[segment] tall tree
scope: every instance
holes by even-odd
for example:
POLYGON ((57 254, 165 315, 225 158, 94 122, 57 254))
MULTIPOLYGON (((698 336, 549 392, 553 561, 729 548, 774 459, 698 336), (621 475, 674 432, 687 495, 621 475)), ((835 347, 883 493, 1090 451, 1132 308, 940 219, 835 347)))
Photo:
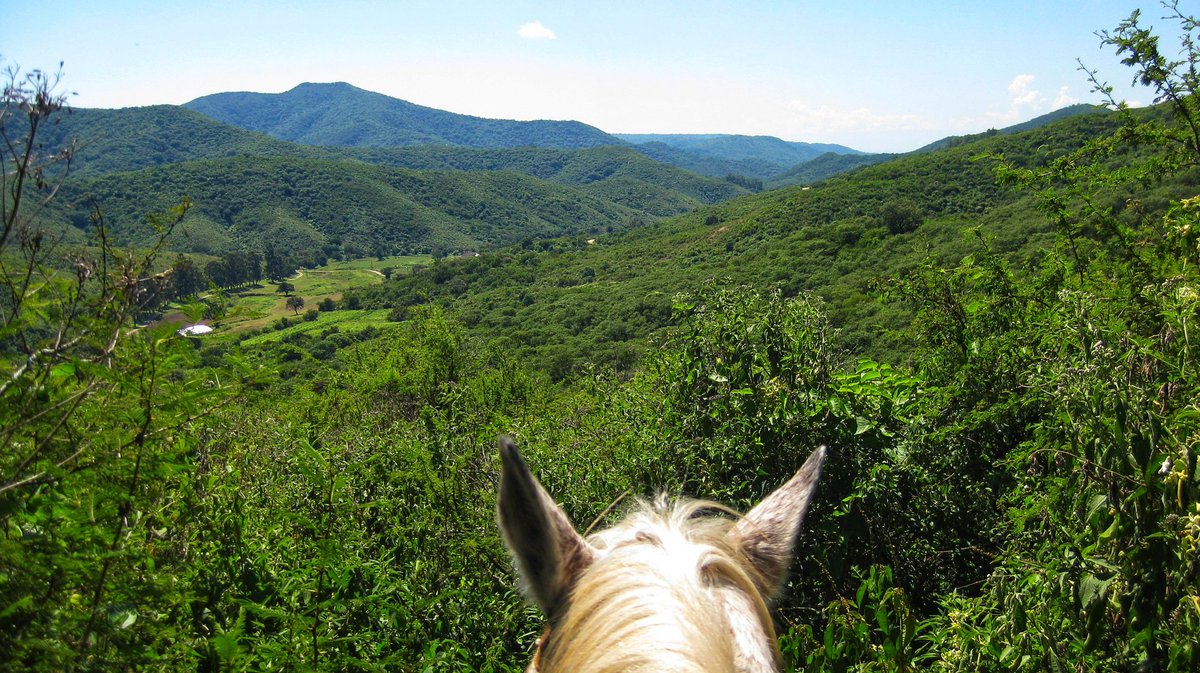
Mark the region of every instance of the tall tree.
POLYGON ((192 296, 205 288, 204 274, 196 267, 191 258, 182 254, 178 254, 172 267, 171 274, 171 294, 176 298, 184 298, 192 296))
POLYGON ((268 245, 264 253, 265 269, 266 277, 273 281, 279 281, 286 277, 294 270, 284 255, 279 252, 273 245, 268 245))

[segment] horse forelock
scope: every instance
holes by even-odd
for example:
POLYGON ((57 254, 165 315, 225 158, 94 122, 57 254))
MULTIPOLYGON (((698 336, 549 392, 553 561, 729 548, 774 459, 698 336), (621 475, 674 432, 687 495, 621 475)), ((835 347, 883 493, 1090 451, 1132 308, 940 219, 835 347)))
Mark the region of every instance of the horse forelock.
POLYGON ((713 502, 685 500, 670 505, 661 499, 653 505, 643 503, 620 524, 588 537, 597 557, 575 584, 567 610, 541 639, 532 669, 544 673, 571 671, 582 673, 629 671, 760 673, 778 670, 779 657, 772 620, 764 596, 758 591, 752 569, 728 534, 733 522, 729 517, 700 515, 708 510, 731 511, 713 502))

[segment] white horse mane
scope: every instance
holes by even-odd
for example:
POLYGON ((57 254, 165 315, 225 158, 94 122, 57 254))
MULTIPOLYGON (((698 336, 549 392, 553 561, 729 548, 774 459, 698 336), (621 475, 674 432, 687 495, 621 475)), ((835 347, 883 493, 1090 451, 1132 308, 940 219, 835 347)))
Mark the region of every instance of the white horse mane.
POLYGON ((643 502, 622 523, 584 539, 575 532, 563 513, 534 478, 511 442, 502 438, 501 451, 504 462, 498 516, 504 536, 517 561, 527 592, 546 614, 550 623, 528 669, 530 673, 614 673, 632 671, 716 673, 768 673, 779 670, 780 660, 768 602, 783 582, 795 537, 818 476, 824 449, 817 450, 795 477, 740 519, 703 515, 705 511, 733 512, 715 503, 695 500, 643 502))

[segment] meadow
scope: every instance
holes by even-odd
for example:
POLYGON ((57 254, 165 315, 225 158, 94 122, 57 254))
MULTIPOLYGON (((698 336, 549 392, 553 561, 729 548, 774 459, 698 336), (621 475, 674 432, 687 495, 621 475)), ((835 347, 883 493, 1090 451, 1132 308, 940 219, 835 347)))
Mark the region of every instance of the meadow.
MULTIPOLYGON (((428 265, 433 260, 428 256, 399 255, 380 258, 364 258, 332 262, 316 268, 303 268, 285 280, 293 289, 285 294, 279 290, 280 282, 264 281, 224 293, 225 312, 219 319, 211 322, 218 335, 236 334, 250 330, 260 330, 284 318, 295 318, 304 311, 317 309, 323 301, 338 302, 347 290, 382 283, 387 275, 401 276, 428 265), (304 299, 303 309, 290 309, 286 303, 291 295, 304 299)), ((356 311, 353 323, 356 327, 386 324, 387 310, 356 311)), ((351 320, 348 314, 340 312, 336 315, 321 315, 315 320, 315 325, 326 326, 351 320)), ((177 307, 165 309, 162 321, 174 323, 187 322, 184 312, 177 307)), ((275 337, 263 335, 262 340, 270 340, 275 337)), ((303 329, 312 329, 314 325, 308 324, 303 329)))

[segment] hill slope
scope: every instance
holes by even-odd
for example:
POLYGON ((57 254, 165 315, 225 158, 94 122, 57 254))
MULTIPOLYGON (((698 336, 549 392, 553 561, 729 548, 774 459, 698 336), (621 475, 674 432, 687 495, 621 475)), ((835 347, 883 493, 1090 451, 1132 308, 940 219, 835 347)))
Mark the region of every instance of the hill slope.
POLYGON ((774 188, 795 185, 813 184, 834 176, 864 167, 886 162, 898 157, 900 155, 883 153, 877 154, 843 154, 827 153, 810 161, 798 165, 771 178, 767 184, 767 188, 774 188))
POLYGON ((184 106, 223 122, 286 140, 312 145, 354 147, 391 147, 422 144, 447 144, 474 147, 516 147, 531 146, 573 148, 620 144, 619 140, 593 127, 574 121, 520 121, 488 119, 446 112, 360 89, 345 83, 304 83, 284 93, 272 94, 241 92, 219 93, 195 99, 184 106))
POLYGON ((863 154, 858 150, 835 144, 786 141, 772 136, 752 136, 729 134, 613 134, 618 138, 637 145, 648 143, 660 143, 706 156, 737 161, 750 160, 760 160, 787 167, 808 161, 828 152, 839 154, 863 154))
POLYGON ((1011 126, 998 129, 990 129, 981 133, 958 136, 950 136, 936 141, 911 152, 913 153, 924 153, 952 147, 993 135, 1007 135, 1034 130, 1055 122, 1083 115, 1102 115, 1111 112, 1104 107, 1081 103, 1064 107, 1057 110, 1011 126))
POLYGON ((751 136, 720 134, 616 134, 620 139, 633 143, 638 150, 657 160, 706 175, 721 177, 732 174, 767 180, 785 172, 795 166, 811 161, 825 153, 856 155, 863 153, 840 145, 791 142, 768 136, 751 136))
POLYGON ((47 219, 78 230, 86 228, 89 203, 101 207, 119 243, 139 243, 145 213, 165 210, 186 196, 194 202, 183 237, 175 243, 180 250, 215 252, 230 246, 258 248, 269 243, 306 263, 321 261, 321 256, 466 250, 511 243, 530 238, 589 232, 616 231, 643 221, 645 213, 626 208, 587 191, 510 172, 415 171, 353 162, 280 157, 240 157, 181 163, 65 184, 57 209, 47 212, 47 219))
POLYGON ((341 151, 341 155, 377 164, 425 170, 511 170, 542 179, 578 187, 613 200, 619 204, 655 215, 674 215, 702 204, 712 204, 746 193, 745 189, 723 180, 701 175, 649 158, 632 148, 611 146, 572 150, 548 148, 516 148, 490 149, 428 145, 406 148, 351 148, 341 151))
POLYGON ((202 114, 179 106, 157 105, 153 106, 116 109, 75 109, 58 119, 57 123, 38 131, 46 147, 64 147, 74 138, 80 145, 72 161, 71 174, 78 177, 139 169, 186 161, 227 157, 243 154, 266 155, 318 156, 319 151, 288 143, 257 133, 216 121, 202 114))
POLYGON ((429 145, 395 148, 362 148, 314 147, 275 139, 263 134, 222 123, 178 105, 119 109, 78 109, 47 130, 47 146, 61 146, 71 138, 80 139, 80 147, 72 162, 72 176, 89 177, 196 160, 226 158, 238 155, 358 161, 396 167, 426 170, 509 170, 579 188, 652 216, 674 215, 702 204, 714 203, 746 192, 723 180, 698 175, 651 159, 624 146, 581 149, 523 148, 476 149, 445 145, 429 145))
POLYGON ((582 361, 633 362, 643 337, 668 322, 674 293, 696 291, 709 281, 780 288, 788 295, 814 291, 827 301, 836 325, 847 328, 836 340, 848 351, 904 359, 889 333, 905 319, 902 309, 870 300, 868 286, 879 277, 906 274, 929 259, 953 263, 978 249, 977 239, 966 233, 978 227, 994 250, 1018 260, 1038 255, 1054 241, 1052 232, 1028 195, 997 185, 989 163, 974 160, 982 152, 998 152, 1026 165, 1039 165, 1113 126, 1116 120, 1104 115, 1085 115, 1059 121, 1026 133, 990 136, 943 151, 902 157, 830 179, 809 189, 794 187, 736 199, 654 225, 599 239, 595 246, 571 239, 500 251, 386 284, 363 294, 368 306, 402 306, 440 300, 446 287, 459 287, 456 303, 469 326, 504 341, 559 376, 582 361))
MULTIPOLYGON (((828 153, 796 166, 771 178, 766 184, 770 188, 801 184, 812 184, 833 176, 863 167, 886 162, 904 155, 887 153, 873 154, 843 154, 828 153)), ((920 154, 946 149, 973 142, 995 135, 1007 135, 1038 129, 1049 124, 1076 116, 1106 112, 1103 108, 1085 104, 1075 104, 1012 126, 963 136, 948 136, 906 154, 920 154)))

